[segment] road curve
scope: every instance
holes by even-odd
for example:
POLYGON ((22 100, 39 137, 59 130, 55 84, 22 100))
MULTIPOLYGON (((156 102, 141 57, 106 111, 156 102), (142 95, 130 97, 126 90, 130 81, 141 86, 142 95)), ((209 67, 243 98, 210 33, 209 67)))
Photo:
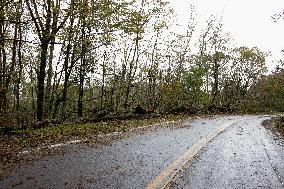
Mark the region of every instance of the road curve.
POLYGON ((180 189, 228 188, 273 188, 277 189, 284 188, 284 145, 283 140, 278 140, 268 131, 264 127, 260 126, 263 118, 250 117, 251 118, 241 121, 229 128, 223 133, 218 136, 199 153, 199 155, 176 180, 172 183, 171 188, 180 189))
POLYGON ((272 137, 264 128, 260 126, 261 121, 268 118, 253 116, 219 116, 211 118, 200 119, 185 121, 181 127, 160 128, 154 131, 147 132, 114 142, 109 145, 103 146, 99 148, 85 147, 81 149, 82 145, 74 145, 74 152, 69 153, 52 157, 47 157, 32 164, 20 167, 8 173, 6 177, 0 181, 0 188, 118 188, 135 188, 139 189, 147 187, 151 182, 185 153, 189 149, 212 133, 228 123, 237 122, 213 139, 211 143, 198 153, 198 158, 182 172, 171 186, 173 188, 196 188, 228 186, 240 186, 239 183, 250 181, 245 179, 237 181, 240 175, 250 178, 249 174, 256 174, 254 178, 264 179, 258 175, 265 173, 269 176, 268 180, 274 184, 269 186, 282 187, 280 178, 283 178, 284 163, 284 147, 280 145, 276 145, 272 137), (255 167, 250 171, 246 166, 255 167), (230 182, 231 178, 236 178, 234 182, 230 182), (221 180, 221 185, 215 184, 221 180), (282 153, 282 157, 279 157, 279 153, 282 153), (229 171, 231 176, 226 175, 229 171), (264 166, 262 169, 258 166, 264 166))
POLYGON ((212 140, 218 135, 229 127, 240 121, 241 120, 233 120, 235 121, 231 121, 227 122, 213 131, 208 135, 204 137, 197 142, 192 146, 187 149, 184 153, 175 160, 153 180, 149 183, 145 189, 153 189, 168 188, 171 184, 176 178, 186 167, 188 163, 192 161, 194 157, 198 154, 199 151, 203 148, 212 140))

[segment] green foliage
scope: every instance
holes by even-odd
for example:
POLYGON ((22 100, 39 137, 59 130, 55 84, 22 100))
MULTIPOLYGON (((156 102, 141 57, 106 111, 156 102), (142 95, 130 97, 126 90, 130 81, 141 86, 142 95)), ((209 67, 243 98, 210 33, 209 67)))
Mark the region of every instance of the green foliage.
POLYGON ((276 122, 276 126, 284 131, 284 117, 282 116, 278 118, 276 122))
POLYGON ((253 107, 258 111, 263 111, 267 112, 270 111, 274 111, 283 112, 284 110, 284 104, 283 97, 284 93, 283 82, 284 81, 283 70, 280 71, 268 76, 264 76, 258 81, 255 84, 249 91, 249 98, 247 98, 244 102, 247 108, 248 107, 253 107))
POLYGON ((195 109, 200 109, 203 105, 204 93, 202 90, 203 84, 204 86, 204 82, 203 78, 205 74, 206 73, 204 68, 198 67, 191 67, 189 71, 185 73, 182 81, 183 87, 183 92, 185 95, 186 101, 189 107, 195 109))
POLYGON ((172 82, 168 84, 163 85, 161 93, 163 94, 161 102, 161 106, 162 111, 169 112, 173 112, 180 109, 186 109, 186 105, 184 102, 184 95, 182 85, 180 82, 172 82))

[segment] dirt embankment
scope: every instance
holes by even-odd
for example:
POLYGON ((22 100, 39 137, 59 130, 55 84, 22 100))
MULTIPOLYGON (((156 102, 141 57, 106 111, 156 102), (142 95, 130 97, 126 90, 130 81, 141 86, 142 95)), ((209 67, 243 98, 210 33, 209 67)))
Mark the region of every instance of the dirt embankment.
POLYGON ((284 139, 284 117, 272 117, 271 119, 267 120, 265 120, 262 124, 264 127, 270 130, 275 134, 276 134, 284 139))

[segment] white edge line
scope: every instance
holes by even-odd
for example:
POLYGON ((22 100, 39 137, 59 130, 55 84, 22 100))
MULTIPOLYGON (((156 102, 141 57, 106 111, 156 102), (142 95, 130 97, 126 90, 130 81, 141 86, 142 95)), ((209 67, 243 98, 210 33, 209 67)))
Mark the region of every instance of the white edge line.
MULTIPOLYGON (((38 151, 44 149, 50 149, 59 147, 66 146, 69 144, 77 144, 82 142, 86 142, 88 140, 74 140, 64 143, 60 143, 47 146, 39 147, 35 149, 38 150, 38 151)), ((131 131, 143 129, 149 128, 154 126, 170 124, 171 123, 178 122, 182 120, 171 120, 173 121, 161 122, 163 123, 158 123, 151 125, 142 126, 130 129, 128 130, 131 131)), ((112 132, 114 133, 104 134, 100 134, 96 136, 100 138, 102 137, 106 137, 119 135, 120 134, 124 132, 112 132)), ((19 152, 19 154, 27 154, 32 152, 34 150, 27 150, 19 152)))
MULTIPOLYGON (((43 149, 48 149, 46 148, 50 149, 59 147, 66 146, 69 144, 77 144, 82 142, 86 142, 88 140, 75 140, 71 141, 64 143, 60 143, 47 146, 39 147, 35 149, 38 151, 39 151, 43 149)), ((27 154, 32 152, 34 150, 27 150, 19 152, 19 154, 27 154)))

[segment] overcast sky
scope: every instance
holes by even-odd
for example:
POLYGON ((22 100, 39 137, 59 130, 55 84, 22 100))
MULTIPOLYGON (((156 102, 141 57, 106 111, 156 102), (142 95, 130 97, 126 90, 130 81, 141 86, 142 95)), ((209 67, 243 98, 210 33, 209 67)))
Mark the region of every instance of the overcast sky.
POLYGON ((270 18, 276 13, 280 13, 284 8, 284 0, 170 0, 170 1, 178 16, 178 19, 181 25, 186 25, 190 5, 194 5, 200 21, 205 22, 212 14, 223 17, 224 29, 225 31, 230 33, 236 44, 243 45, 251 47, 256 46, 265 51, 270 51, 273 55, 267 60, 270 62, 281 57, 281 50, 284 50, 284 20, 275 22, 270 18))

